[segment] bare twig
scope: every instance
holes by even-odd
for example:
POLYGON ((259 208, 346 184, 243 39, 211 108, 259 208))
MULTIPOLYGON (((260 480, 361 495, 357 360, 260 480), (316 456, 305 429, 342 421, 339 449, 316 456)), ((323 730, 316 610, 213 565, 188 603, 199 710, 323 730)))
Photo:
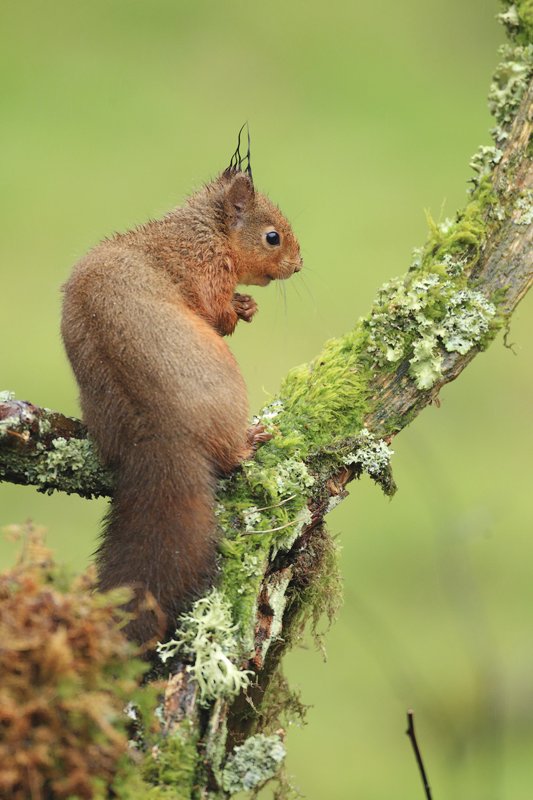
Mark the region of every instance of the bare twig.
POLYGON ((423 784, 427 800, 432 800, 432 795, 419 746, 417 740, 414 725, 414 711, 410 709, 407 712, 408 727, 406 731, 406 734, 410 739, 417 763, 423 784))

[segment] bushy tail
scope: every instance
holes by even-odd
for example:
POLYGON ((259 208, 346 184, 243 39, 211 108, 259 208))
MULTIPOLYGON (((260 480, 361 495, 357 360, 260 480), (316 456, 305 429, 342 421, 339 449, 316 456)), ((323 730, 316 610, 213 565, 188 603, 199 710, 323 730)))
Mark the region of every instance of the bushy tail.
POLYGON ((103 539, 97 554, 100 590, 106 590, 120 586, 130 586, 134 592, 134 597, 127 606, 136 616, 125 628, 127 636, 141 644, 161 638, 175 627, 175 620, 186 604, 207 585, 213 574, 215 562, 215 525, 213 512, 214 480, 211 468, 203 454, 191 448, 172 448, 168 442, 157 446, 152 442, 139 442, 118 470, 119 479, 111 506, 104 523, 103 539))

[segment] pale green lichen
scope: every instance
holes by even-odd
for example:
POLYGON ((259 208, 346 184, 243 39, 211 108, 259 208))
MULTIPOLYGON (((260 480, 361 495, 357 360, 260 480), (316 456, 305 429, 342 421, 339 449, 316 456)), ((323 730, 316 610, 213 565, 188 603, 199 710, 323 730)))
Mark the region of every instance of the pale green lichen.
MULTIPOLYGON (((52 425, 49 418, 46 416, 41 416, 38 421, 39 428, 39 432, 40 436, 43 436, 52 433, 52 425)), ((49 412, 49 409, 44 409, 45 412, 49 412)))
MULTIPOLYGON (((110 471, 103 467, 96 454, 93 444, 87 439, 66 439, 59 437, 47 445, 37 442, 32 450, 10 448, 3 451, 0 467, 0 480, 5 478, 10 480, 12 474, 25 477, 25 482, 36 486, 39 491, 50 494, 57 489, 68 494, 75 493, 88 497, 108 495, 112 493, 114 478, 110 471)), ((18 418, 13 417, 0 422, 0 438, 4 433, 16 431, 20 423, 18 418)))
POLYGON ((499 49, 502 59, 494 74, 489 93, 489 108, 498 123, 492 132, 497 143, 503 142, 508 136, 508 130, 514 118, 528 84, 533 67, 533 44, 529 43, 525 46, 514 46, 506 44, 499 49))
POLYGON ((394 451, 383 440, 379 440, 364 427, 360 432, 358 438, 358 446, 356 450, 347 454, 342 460, 345 465, 358 465, 362 471, 368 473, 371 477, 376 478, 390 469, 390 461, 394 451))
POLYGON ((505 25, 508 30, 510 34, 516 33, 519 29, 520 25, 520 21, 516 7, 517 6, 511 5, 506 12, 503 12, 497 15, 497 18, 505 25))
POLYGON ((491 175, 494 168, 501 160, 504 151, 495 146, 489 146, 481 145, 468 163, 475 173, 475 177, 472 179, 473 187, 471 193, 481 184, 484 179, 491 175))
POLYGON ((455 256, 441 259, 446 275, 431 272, 413 280, 409 275, 404 279, 397 279, 384 285, 381 289, 372 314, 364 323, 369 331, 369 351, 378 365, 395 364, 402 359, 409 358, 409 373, 420 390, 430 389, 442 375, 443 356, 440 348, 465 354, 473 347, 483 343, 496 316, 496 308, 479 292, 464 288, 457 288, 457 283, 448 277, 451 272, 460 273, 462 261, 455 256))
POLYGON ((333 495, 328 498, 326 510, 326 514, 328 514, 337 507, 341 504, 344 498, 343 495, 333 495))
POLYGON ((285 758, 286 752, 285 747, 279 736, 275 735, 268 736, 258 734, 247 739, 243 745, 235 747, 227 761, 222 772, 222 787, 230 796, 242 791, 250 791, 258 788, 274 777, 279 770, 285 758))
POLYGON ((413 344, 413 355, 409 360, 410 366, 409 373, 414 380, 418 388, 422 390, 429 390, 442 375, 442 365, 443 359, 440 353, 437 349, 437 339, 435 335, 425 334, 413 344))
POLYGON ((523 194, 518 197, 515 203, 515 209, 518 213, 514 218, 514 223, 518 225, 530 225, 533 221, 533 190, 526 190, 523 194))
POLYGON ((273 401, 265 407, 262 410, 254 419, 255 424, 261 423, 268 427, 268 423, 270 423, 280 415, 284 410, 284 403, 278 399, 273 401))
POLYGON ((0 392, 0 403, 7 403, 15 399, 15 393, 8 390, 3 390, 1 391, 0 392))
POLYGON ((96 453, 94 445, 89 438, 67 438, 59 436, 52 439, 53 428, 52 413, 47 409, 36 409, 30 404, 16 401, 12 392, 0 392, 0 403, 14 403, 13 415, 0 421, 0 439, 7 436, 11 443, 18 440, 25 443, 27 447, 8 447, 3 451, 0 467, 0 480, 5 477, 12 480, 12 475, 17 475, 20 480, 37 486, 38 491, 49 493, 59 490, 69 493, 77 493, 86 497, 106 495, 111 493, 114 481, 111 472, 103 467, 96 453), (45 441, 41 441, 38 437, 44 437, 45 441))
POLYGON ((496 309, 493 303, 489 302, 480 292, 467 289, 462 289, 452 294, 448 300, 445 315, 438 332, 444 346, 448 352, 457 352, 464 355, 473 347, 483 341, 490 330, 491 324, 496 315, 496 309))
POLYGON ((52 441, 50 449, 44 452, 43 467, 43 471, 40 477, 43 482, 57 482, 60 477, 66 474, 71 475, 84 469, 86 463, 92 449, 92 446, 88 440, 66 439, 62 437, 58 437, 52 441))
POLYGON ((267 466, 256 460, 243 463, 243 471, 250 487, 254 490, 260 487, 265 495, 272 501, 277 501, 292 495, 304 493, 314 484, 315 480, 308 469, 297 450, 292 457, 283 459, 278 463, 272 466, 267 466))
POLYGON ((97 456, 94 445, 90 439, 56 437, 48 447, 40 443, 36 444, 36 457, 28 462, 28 470, 32 472, 32 483, 36 483, 41 490, 49 493, 58 488, 67 493, 74 493, 78 492, 87 496, 102 494, 102 488, 111 490, 113 479, 111 473, 103 467, 97 456))
POLYGON ((239 658, 239 650, 236 636, 237 626, 233 624, 230 605, 218 589, 213 589, 207 596, 195 602, 191 610, 179 617, 176 638, 157 645, 157 651, 163 663, 177 654, 193 661, 187 666, 187 670, 198 685, 200 703, 204 706, 217 699, 233 697, 249 684, 252 673, 247 670, 240 670, 235 663, 239 658))

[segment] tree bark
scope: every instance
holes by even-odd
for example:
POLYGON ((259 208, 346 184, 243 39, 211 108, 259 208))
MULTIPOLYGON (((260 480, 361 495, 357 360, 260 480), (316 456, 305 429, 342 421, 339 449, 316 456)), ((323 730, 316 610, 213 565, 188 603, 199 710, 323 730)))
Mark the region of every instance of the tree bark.
MULTIPOLYGON (((198 760, 192 796, 230 796, 240 788, 258 789, 274 772, 260 770, 249 785, 239 771, 238 747, 253 740, 261 752, 260 763, 275 762, 284 735, 280 727, 281 706, 297 705, 280 683, 280 658, 306 619, 334 607, 332 545, 323 523, 326 512, 346 495, 346 484, 365 470, 390 494, 394 489, 385 447, 426 405, 437 402, 442 386, 454 380, 507 321, 532 283, 533 209, 533 163, 531 155, 533 84, 526 79, 521 101, 509 121, 500 123, 496 149, 480 171, 470 201, 447 232, 435 226, 420 263, 412 266, 402 286, 410 291, 429 276, 441 280, 432 311, 440 309, 436 325, 427 333, 434 316, 421 319, 419 308, 396 318, 398 298, 389 287, 386 298, 388 319, 410 331, 426 331, 405 334, 402 355, 389 363, 377 356, 371 327, 382 313, 383 299, 353 333, 328 346, 306 369, 288 377, 278 399, 262 413, 272 426, 274 439, 259 450, 257 458, 221 484, 218 500, 222 538, 218 591, 230 607, 238 654, 231 657, 237 669, 253 672, 251 683, 237 693, 205 697, 193 671, 196 657, 193 647, 177 649, 165 695, 160 747, 171 736, 180 735, 198 760), (455 325, 450 308, 469 292, 470 316, 481 295, 495 311, 485 335, 457 350, 449 349, 442 328, 455 325), (434 374, 426 389, 415 376, 417 345, 432 340, 430 360, 434 374), (321 412, 312 418, 306 405, 311 392, 316 392, 321 412), (284 701, 275 702, 268 694, 273 680, 284 701)), ((0 479, 39 487, 42 491, 62 490, 88 497, 113 494, 113 475, 101 466, 82 422, 7 396, 0 404, 0 479)), ((384 327, 381 339, 390 335, 390 328, 384 327)), ((193 624, 182 620, 184 630, 193 624)))

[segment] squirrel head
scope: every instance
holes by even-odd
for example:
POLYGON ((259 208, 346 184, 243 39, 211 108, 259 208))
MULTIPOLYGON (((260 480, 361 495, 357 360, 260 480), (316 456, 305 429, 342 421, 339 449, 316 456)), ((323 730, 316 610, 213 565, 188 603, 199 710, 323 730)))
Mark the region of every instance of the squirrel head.
POLYGON ((230 247, 230 257, 239 283, 266 286, 271 280, 288 278, 303 267, 298 242, 288 221, 279 209, 264 195, 255 191, 249 167, 246 172, 229 167, 217 180, 217 187, 221 194, 226 233, 230 247))

